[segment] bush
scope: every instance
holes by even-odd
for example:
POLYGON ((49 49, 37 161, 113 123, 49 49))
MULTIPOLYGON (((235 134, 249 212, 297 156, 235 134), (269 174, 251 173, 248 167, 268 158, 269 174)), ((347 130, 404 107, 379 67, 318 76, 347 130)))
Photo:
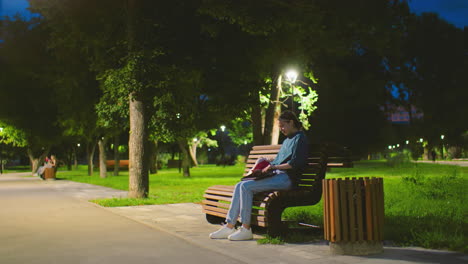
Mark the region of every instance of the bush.
POLYGON ((390 154, 387 158, 387 165, 391 167, 399 167, 407 165, 411 163, 410 160, 410 152, 406 150, 402 151, 404 152, 395 152, 390 154))

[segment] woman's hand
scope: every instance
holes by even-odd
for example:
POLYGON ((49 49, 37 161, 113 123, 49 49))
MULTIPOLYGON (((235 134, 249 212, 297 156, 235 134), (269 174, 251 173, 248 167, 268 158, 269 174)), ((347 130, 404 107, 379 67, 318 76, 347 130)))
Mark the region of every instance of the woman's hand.
POLYGON ((276 167, 275 165, 270 165, 272 164, 269 165, 262 170, 262 173, 266 173, 277 168, 276 167))

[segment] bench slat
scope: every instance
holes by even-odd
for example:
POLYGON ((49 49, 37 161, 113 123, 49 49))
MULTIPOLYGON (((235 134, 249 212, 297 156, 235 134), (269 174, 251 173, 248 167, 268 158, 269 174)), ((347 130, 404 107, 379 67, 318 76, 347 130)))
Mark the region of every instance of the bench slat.
POLYGON ((212 190, 227 191, 231 191, 231 193, 234 189, 234 186, 220 185, 214 185, 216 186, 212 186, 208 188, 208 190, 212 190))
POLYGON ((278 151, 281 147, 281 145, 257 145, 252 147, 253 150, 261 150, 278 149, 278 151))
POLYGON ((211 190, 207 190, 206 193, 209 194, 214 195, 227 196, 231 197, 232 195, 232 191, 225 191, 211 190))
POLYGON ((229 208, 230 204, 231 203, 214 202, 216 201, 208 200, 203 200, 202 203, 204 205, 208 205, 215 206, 223 208, 229 208))
POLYGON ((218 196, 214 195, 204 194, 203 197, 207 199, 218 200, 230 202, 232 201, 232 196, 230 197, 218 196))

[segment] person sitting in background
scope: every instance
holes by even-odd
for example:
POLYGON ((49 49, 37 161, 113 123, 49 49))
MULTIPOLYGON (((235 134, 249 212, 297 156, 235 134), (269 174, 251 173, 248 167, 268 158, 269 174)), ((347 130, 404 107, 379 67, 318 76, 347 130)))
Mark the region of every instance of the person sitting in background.
POLYGON ((34 175, 34 176, 38 176, 44 179, 44 177, 43 175, 46 168, 54 168, 56 165, 56 159, 55 155, 51 155, 51 158, 46 157, 45 161, 44 166, 40 166, 37 171, 34 175))

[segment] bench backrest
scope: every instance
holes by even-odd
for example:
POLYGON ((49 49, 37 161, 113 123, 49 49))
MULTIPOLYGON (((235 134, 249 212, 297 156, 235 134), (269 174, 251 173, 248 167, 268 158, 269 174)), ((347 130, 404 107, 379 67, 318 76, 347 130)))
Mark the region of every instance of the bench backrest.
MULTIPOLYGON (((317 149, 309 149, 308 163, 304 172, 298 180, 298 188, 303 189, 312 189, 321 188, 321 182, 325 177, 327 161, 326 156, 323 152, 317 149)), ((257 159, 263 157, 267 158, 274 159, 278 153, 282 145, 259 145, 254 147, 250 152, 246 162, 246 165, 243 176, 246 176, 250 169, 254 166, 257 159)))

